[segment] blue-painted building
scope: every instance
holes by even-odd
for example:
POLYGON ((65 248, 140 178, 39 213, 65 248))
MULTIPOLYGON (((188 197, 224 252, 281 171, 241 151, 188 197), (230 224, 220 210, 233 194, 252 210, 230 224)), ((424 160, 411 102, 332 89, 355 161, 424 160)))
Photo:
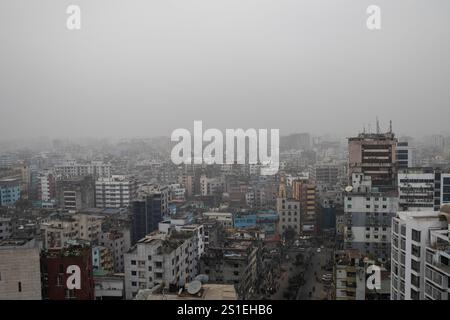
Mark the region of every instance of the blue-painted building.
POLYGON ((257 225, 261 227, 265 231, 266 237, 270 237, 276 235, 277 231, 277 226, 279 218, 277 212, 273 210, 261 210, 257 212, 257 225))
POLYGON ((242 229, 258 227, 265 232, 267 238, 276 235, 277 231, 278 215, 276 211, 272 210, 260 210, 255 213, 235 215, 234 220, 234 224, 235 228, 242 229))
POLYGON ((257 223, 257 219, 256 214, 246 214, 242 215, 236 215, 234 218, 234 227, 240 229, 242 229, 256 227, 257 223))
POLYGON ((21 194, 20 182, 19 179, 3 179, 1 180, 0 181, 0 206, 11 206, 15 204, 20 198, 21 194))
POLYGON ((322 229, 335 229, 336 227, 336 208, 334 207, 326 207, 322 209, 323 221, 322 229))

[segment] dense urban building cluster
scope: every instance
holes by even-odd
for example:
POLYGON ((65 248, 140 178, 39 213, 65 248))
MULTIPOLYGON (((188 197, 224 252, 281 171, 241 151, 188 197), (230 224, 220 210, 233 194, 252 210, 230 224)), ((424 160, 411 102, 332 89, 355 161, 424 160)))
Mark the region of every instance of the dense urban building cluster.
POLYGON ((280 143, 280 168, 276 175, 261 175, 259 164, 212 164, 173 165, 170 158, 171 142, 164 138, 76 143, 64 140, 42 141, 26 148, 0 148, 0 299, 126 299, 149 300, 176 299, 323 299, 350 300, 379 299, 419 299, 450 300, 450 137, 436 135, 419 139, 397 137, 391 128, 383 134, 377 125, 377 132, 362 132, 344 141, 301 133, 282 137, 280 143), (373 265, 379 269, 379 284, 375 289, 367 284, 373 265))

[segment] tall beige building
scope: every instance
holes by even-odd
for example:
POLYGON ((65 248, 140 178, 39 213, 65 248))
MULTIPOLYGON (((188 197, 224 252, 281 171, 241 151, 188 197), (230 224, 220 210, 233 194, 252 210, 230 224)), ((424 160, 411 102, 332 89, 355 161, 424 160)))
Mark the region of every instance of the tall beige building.
POLYGON ((279 234, 282 235, 289 229, 294 231, 298 234, 302 233, 301 232, 301 228, 300 205, 300 201, 295 199, 289 198, 287 196, 285 180, 285 177, 281 177, 278 196, 277 201, 277 212, 279 217, 278 230, 279 234))

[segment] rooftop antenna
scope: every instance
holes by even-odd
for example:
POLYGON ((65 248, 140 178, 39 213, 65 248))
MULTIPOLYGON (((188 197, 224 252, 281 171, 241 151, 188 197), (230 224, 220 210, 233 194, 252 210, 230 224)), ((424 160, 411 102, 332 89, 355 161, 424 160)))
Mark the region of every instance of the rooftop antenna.
POLYGON ((390 131, 388 132, 392 133, 392 120, 390 120, 390 131))
POLYGON ((378 117, 376 117, 376 133, 379 134, 380 134, 380 129, 378 117))
POLYGON ((365 134, 366 133, 365 124, 363 124, 363 134, 365 134))

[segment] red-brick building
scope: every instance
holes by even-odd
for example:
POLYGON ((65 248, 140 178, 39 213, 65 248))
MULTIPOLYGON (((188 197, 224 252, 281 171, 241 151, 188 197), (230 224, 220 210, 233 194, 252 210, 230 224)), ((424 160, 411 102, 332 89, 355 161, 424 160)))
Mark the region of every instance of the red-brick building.
POLYGON ((91 300, 95 299, 91 248, 88 244, 76 243, 60 249, 52 249, 42 252, 41 257, 42 287, 42 295, 43 299, 54 300, 91 300))

